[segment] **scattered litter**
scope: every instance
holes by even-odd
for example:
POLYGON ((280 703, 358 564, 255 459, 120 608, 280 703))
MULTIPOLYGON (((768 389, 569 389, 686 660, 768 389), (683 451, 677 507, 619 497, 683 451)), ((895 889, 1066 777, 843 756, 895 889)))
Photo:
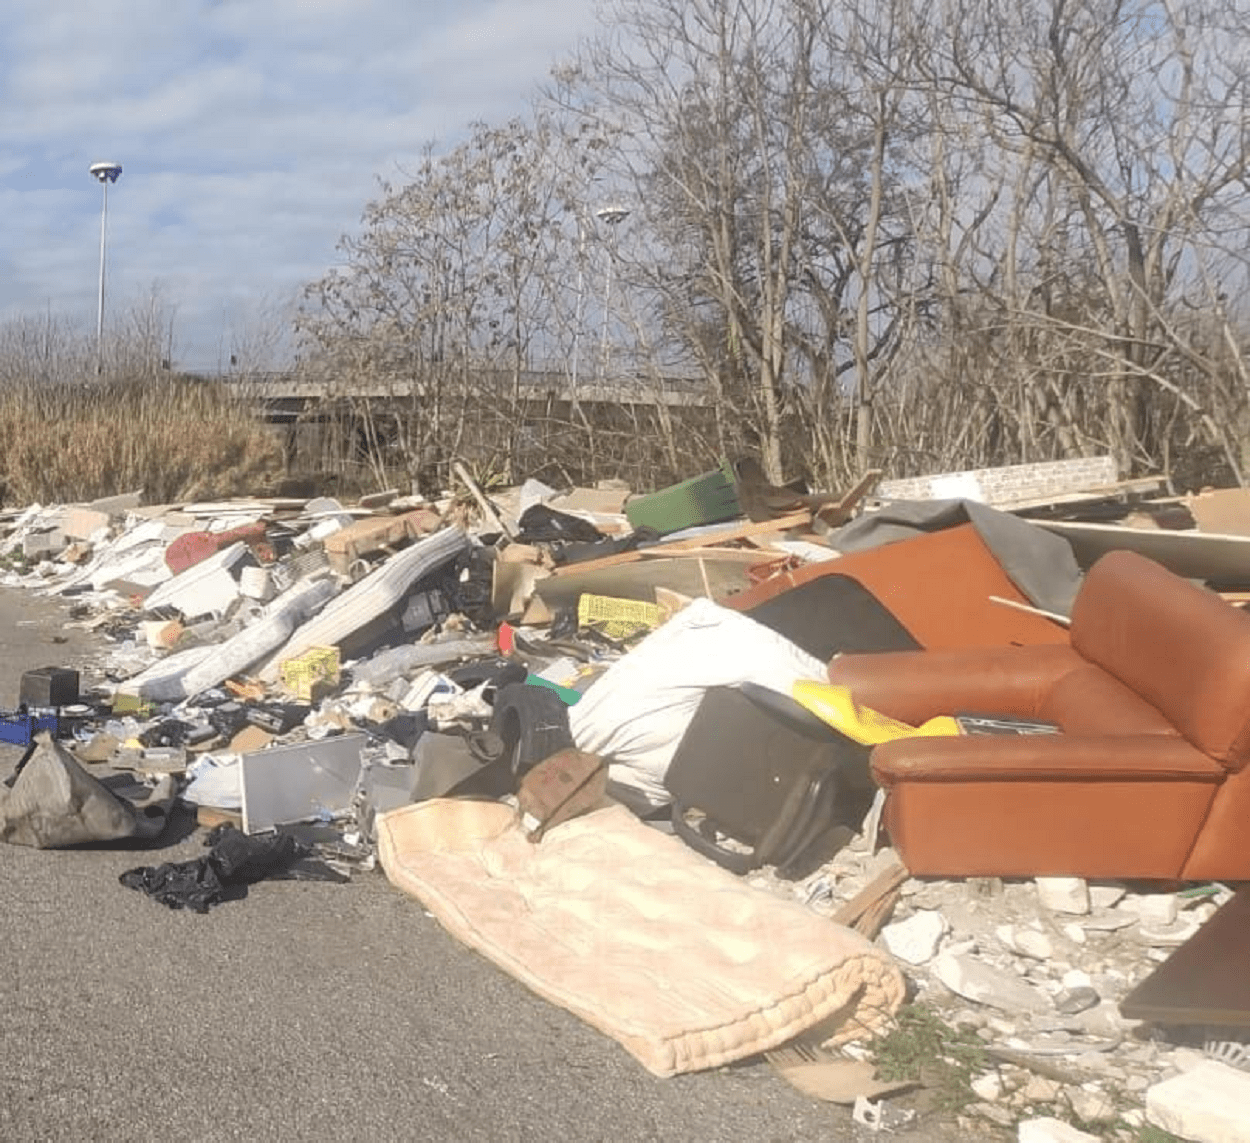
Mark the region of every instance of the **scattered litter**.
POLYGON ((204 841, 212 848, 207 856, 183 862, 135 868, 121 874, 118 881, 125 886, 143 892, 171 909, 185 909, 204 915, 213 905, 247 896, 247 886, 268 878, 345 882, 350 879, 313 857, 313 851, 290 835, 281 833, 259 838, 247 837, 229 825, 222 825, 211 831, 204 841))
POLYGON ((874 1102, 862 1095, 856 1095, 852 1110, 852 1117, 856 1123, 866 1127, 873 1131, 879 1131, 882 1127, 883 1104, 879 1102, 874 1102))
MULTIPOLYGON (((674 970, 694 974, 755 938, 733 933, 734 910, 767 909, 855 948, 886 1013, 907 995, 984 1045, 985 1060, 966 1074, 968 1134, 1030 1114, 1020 1139, 1082 1138, 1062 1117, 1104 1123, 1109 1109, 1205 1132, 1249 1059, 1244 1030, 1250 999, 1223 942, 1242 950, 1250 856, 1233 830, 1246 735, 1240 664, 1250 652, 1245 490, 1164 499, 1161 477, 1121 479, 1107 456, 883 482, 869 471, 843 494, 776 485, 746 456, 657 492, 553 488, 534 480, 502 493, 455 465, 464 493, 429 502, 390 489, 351 503, 330 498, 141 506, 140 495, 7 514, 5 583, 72 601, 72 622, 108 646, 98 661, 27 670, 11 710, 0 711, 0 741, 30 748, 0 795, 0 839, 37 848, 160 837, 177 798, 210 830, 202 858, 129 870, 121 880, 172 907, 202 912, 265 878, 343 880, 379 865, 469 944, 526 877, 526 906, 567 925, 583 883, 598 892, 583 921, 614 900, 623 912, 581 936, 628 960, 640 953, 613 925, 712 910, 686 949, 724 928, 725 944, 674 970), (492 854, 482 903, 453 908, 432 870, 492 854), (1110 740, 1088 729, 1103 716, 1140 731, 1110 763, 1110 740), (582 853, 615 845, 619 856, 577 881, 582 853), (444 831, 416 869, 394 848, 400 831, 417 850, 444 831), (630 882, 651 852, 664 854, 654 881, 630 882)), ((768 1048, 768 1060, 802 1092, 846 1104, 867 1131, 890 1131, 907 1117, 891 1100, 904 1085, 876 1078, 873 1030, 860 1028, 842 1054, 805 1034, 768 1048)), ((558 1003, 578 972, 508 954, 514 919, 483 948, 558 1003)), ((728 1060, 700 1039, 698 1062, 673 1060, 629 1040, 632 1010, 604 1023, 659 1074, 728 1060)), ((699 999, 638 984, 630 1003, 660 1025, 699 999)))

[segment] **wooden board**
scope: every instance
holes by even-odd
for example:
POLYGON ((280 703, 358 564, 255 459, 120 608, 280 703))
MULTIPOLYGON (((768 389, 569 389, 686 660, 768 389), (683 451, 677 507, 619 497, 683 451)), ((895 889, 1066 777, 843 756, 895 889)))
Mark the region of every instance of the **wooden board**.
POLYGON ((759 522, 746 522, 724 529, 661 545, 670 550, 714 546, 763 535, 778 534, 797 528, 811 529, 812 513, 806 509, 783 517, 759 522))
POLYGON ((1187 498, 1185 504, 1194 518, 1199 530, 1212 534, 1250 536, 1250 489, 1235 488, 1206 491, 1187 498))
POLYGON ((535 586, 535 595, 552 610, 575 604, 582 593, 655 602, 655 588, 664 587, 691 597, 708 597, 719 600, 750 586, 746 563, 736 560, 670 557, 641 560, 629 563, 586 569, 584 565, 572 565, 561 573, 538 581, 535 586))
MULTIPOLYGON (((806 511, 776 520, 757 523, 746 523, 730 528, 680 541, 658 544, 613 555, 562 566, 553 570, 553 577, 562 579, 608 568, 613 568, 645 560, 685 557, 694 554, 707 558, 722 544, 776 534, 811 525, 811 514, 806 511)), ((783 558, 787 553, 757 547, 747 550, 725 549, 723 558, 731 562, 766 563, 770 559, 783 558)), ((722 558, 719 552, 714 558, 722 558)))
POLYGON ((1250 1027, 1250 976, 1245 969, 1250 957, 1250 890, 1243 888, 1158 968, 1135 987, 1119 1006, 1123 1016, 1160 1023, 1250 1027))
POLYGON ((1084 568, 1091 566, 1101 555, 1114 550, 1130 550, 1154 560, 1181 577, 1228 585, 1250 585, 1250 537, 1189 531, 1126 528, 1121 526, 1060 521, 1036 520, 1035 524, 1068 539, 1079 564, 1084 568))
POLYGON ((1014 513, 1038 508, 1063 506, 1073 508, 1088 504, 1123 502, 1148 496, 1153 504, 1159 502, 1155 494, 1166 490, 1165 478, 1161 476, 1128 479, 1111 485, 1074 492, 1005 502, 994 506, 1003 511, 1014 513))
POLYGON ((657 558, 680 559, 703 558, 753 566, 789 558, 791 554, 781 549, 768 547, 750 548, 701 547, 670 551, 661 546, 650 548, 640 549, 639 553, 644 560, 657 558))

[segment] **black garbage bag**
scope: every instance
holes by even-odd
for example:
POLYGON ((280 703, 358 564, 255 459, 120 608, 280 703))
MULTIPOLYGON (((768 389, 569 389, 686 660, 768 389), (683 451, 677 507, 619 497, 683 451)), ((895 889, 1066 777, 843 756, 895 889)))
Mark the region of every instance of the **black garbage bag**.
POLYGON ((144 748, 163 747, 177 747, 185 744, 188 732, 191 728, 188 723, 174 718, 165 719, 138 734, 138 740, 144 748))
POLYGON ((604 538, 603 534, 591 523, 579 517, 558 511, 541 504, 535 504, 526 509, 518 519, 519 529, 518 542, 529 544, 540 543, 580 542, 593 543, 604 538))
POLYGON ((131 869, 121 874, 119 880, 122 885, 144 892, 172 909, 187 909, 203 914, 213 905, 246 897, 248 885, 266 879, 292 879, 342 882, 350 880, 316 857, 313 849, 285 832, 250 837, 228 824, 213 828, 204 841, 212 849, 206 856, 182 862, 131 869))
POLYGON ((642 526, 625 536, 605 537, 593 542, 569 542, 552 548, 553 559, 558 565, 573 564, 618 554, 654 545, 661 539, 661 534, 653 528, 642 526))

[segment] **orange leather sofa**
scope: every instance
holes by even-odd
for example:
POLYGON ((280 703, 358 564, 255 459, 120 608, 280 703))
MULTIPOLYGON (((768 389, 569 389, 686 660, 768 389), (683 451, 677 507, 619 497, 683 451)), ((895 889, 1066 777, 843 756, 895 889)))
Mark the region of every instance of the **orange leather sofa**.
POLYGON ((883 822, 901 858, 916 876, 1043 875, 1154 879, 1250 880, 1250 615, 1133 552, 1117 551, 1104 556, 1089 570, 1073 607, 1070 644, 923 651, 839 656, 829 666, 830 681, 847 685, 858 702, 915 725, 939 713, 1005 715, 1057 723, 1063 733, 1042 735, 970 735, 952 738, 909 738, 877 746, 870 757, 874 780, 888 792, 883 822))

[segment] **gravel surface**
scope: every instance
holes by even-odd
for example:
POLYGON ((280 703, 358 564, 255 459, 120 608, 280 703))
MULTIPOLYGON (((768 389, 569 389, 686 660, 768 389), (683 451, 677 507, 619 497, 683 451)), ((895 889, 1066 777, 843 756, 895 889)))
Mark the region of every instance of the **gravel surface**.
MULTIPOLYGON (((380 872, 360 874, 348 885, 268 881, 203 916, 171 911, 117 883, 125 869, 202 854, 203 833, 184 820, 154 849, 120 846, 46 852, 0 844, 0 910, 6 929, 0 976, 0 1140, 306 1140, 313 1139, 404 1140, 839 1140, 857 1137, 847 1109, 806 1099, 757 1062, 704 1074, 657 1081, 619 1047, 450 939, 418 903, 392 889, 380 872)), ((13 706, 23 670, 48 665, 80 666, 84 689, 92 683, 93 642, 81 632, 62 629, 62 609, 26 593, 0 588, 0 705, 13 706)), ((0 773, 6 774, 19 751, 1 746, 0 773)))

